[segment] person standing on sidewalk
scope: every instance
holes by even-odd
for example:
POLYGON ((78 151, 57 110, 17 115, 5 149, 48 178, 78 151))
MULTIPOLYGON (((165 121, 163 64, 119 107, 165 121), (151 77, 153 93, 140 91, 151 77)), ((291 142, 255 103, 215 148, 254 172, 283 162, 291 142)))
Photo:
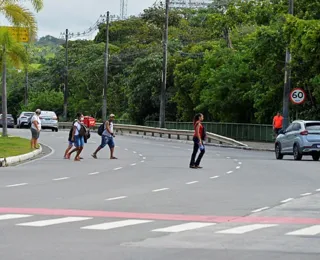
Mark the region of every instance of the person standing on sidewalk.
POLYGON ((100 145, 92 155, 93 159, 97 159, 97 153, 107 145, 109 146, 110 152, 110 159, 116 159, 118 158, 114 157, 114 150, 115 146, 114 141, 115 134, 114 136, 113 122, 115 118, 115 114, 111 114, 106 122, 104 122, 104 130, 101 136, 101 143, 100 145))
POLYGON ((205 154, 205 150, 204 141, 206 137, 205 129, 202 123, 204 119, 204 115, 200 113, 195 115, 193 123, 195 132, 194 131, 193 142, 194 142, 193 151, 189 167, 195 169, 202 168, 200 165, 202 158, 205 154), (200 153, 196 161, 196 158, 197 154, 199 149, 200 149, 200 153))
POLYGON ((31 141, 31 149, 39 149, 38 144, 38 140, 40 135, 41 127, 41 122, 40 118, 41 110, 39 109, 37 109, 31 119, 31 136, 32 134, 31 141))
POLYGON ((84 137, 86 132, 85 128, 82 124, 81 121, 83 121, 83 115, 82 113, 78 113, 76 117, 77 117, 77 121, 73 123, 73 129, 72 133, 71 142, 74 142, 75 148, 71 151, 67 153, 66 158, 66 159, 70 159, 70 157, 73 152, 77 152, 76 156, 75 157, 75 161, 80 161, 80 155, 83 150, 84 146, 84 137))
POLYGON ((276 138, 279 134, 279 132, 283 127, 283 118, 280 113, 279 111, 275 117, 274 115, 273 122, 273 130, 276 138))

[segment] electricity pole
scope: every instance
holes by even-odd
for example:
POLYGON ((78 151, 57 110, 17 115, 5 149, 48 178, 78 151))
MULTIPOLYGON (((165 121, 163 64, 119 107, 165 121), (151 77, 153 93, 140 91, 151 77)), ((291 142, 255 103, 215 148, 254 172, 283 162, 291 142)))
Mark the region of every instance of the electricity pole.
POLYGON ((107 95, 108 77, 108 72, 109 54, 109 30, 110 14, 108 10, 107 14, 106 23, 106 39, 105 52, 104 59, 105 57, 104 72, 104 79, 103 98, 103 102, 102 117, 103 121, 105 121, 107 116, 107 95))
POLYGON ((65 52, 65 75, 64 92, 64 120, 67 121, 68 103, 68 42, 69 32, 67 28, 66 31, 65 38, 66 40, 65 45, 66 43, 65 52))
POLYGON ((161 91, 160 102, 160 106, 159 127, 164 129, 165 125, 165 120, 166 100, 166 93, 167 73, 167 59, 168 53, 167 55, 168 43, 168 37, 169 17, 169 8, 170 0, 166 0, 165 21, 165 25, 163 41, 163 59, 162 80, 161 91))
POLYGON ((3 65, 2 72, 2 129, 2 137, 6 137, 8 135, 7 130, 7 98, 6 79, 6 47, 4 43, 3 50, 3 62, 2 67, 3 65))
MULTIPOLYGON (((285 129, 288 127, 289 123, 289 98, 291 87, 291 67, 290 69, 291 63, 291 53, 289 47, 286 48, 285 67, 285 78, 284 82, 283 101, 283 119, 284 117, 283 128, 285 129)), ((289 0, 289 14, 293 15, 294 13, 294 0, 289 0)))
POLYGON ((26 44, 27 63, 26 66, 26 75, 25 90, 25 106, 29 105, 28 104, 28 89, 29 81, 28 74, 29 58, 28 51, 28 47, 26 44))

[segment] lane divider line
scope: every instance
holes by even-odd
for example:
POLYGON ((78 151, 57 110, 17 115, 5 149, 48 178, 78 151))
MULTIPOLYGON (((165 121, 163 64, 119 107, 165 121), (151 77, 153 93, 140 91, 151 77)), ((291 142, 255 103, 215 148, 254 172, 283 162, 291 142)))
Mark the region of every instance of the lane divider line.
POLYGON ((295 199, 291 198, 288 198, 288 199, 281 201, 281 203, 286 203, 291 201, 295 199))
POLYGON ((58 178, 52 180, 54 181, 60 181, 70 179, 70 177, 61 177, 63 178, 58 178))
POLYGON ((257 209, 252 211, 252 213, 256 213, 269 209, 269 207, 262 207, 264 208, 257 209))
POLYGON ((123 169, 123 167, 119 167, 112 170, 117 171, 123 169))
POLYGON ((141 163, 144 163, 146 161, 142 160, 141 163))
POLYGON ((216 179, 220 177, 221 176, 212 176, 214 177, 210 177, 210 179, 216 179))
POLYGON ((123 199, 127 198, 127 196, 121 196, 117 197, 106 199, 106 201, 111 201, 123 199))
POLYGON ((233 173, 233 171, 229 171, 229 172, 226 173, 229 174, 233 173))
POLYGON ((8 185, 6 186, 7 188, 16 187, 28 185, 28 183, 20 183, 18 184, 8 185))
POLYGON ((131 166, 136 166, 137 164, 136 163, 132 163, 131 166))
POLYGON ((300 196, 308 196, 313 194, 311 193, 303 193, 305 194, 300 194, 300 196))
POLYGON ((198 181, 194 181, 186 183, 188 185, 194 184, 200 182, 198 181))
POLYGON ((162 189, 158 189, 151 191, 154 192, 156 192, 154 193, 159 192, 169 190, 169 188, 160 188, 162 189))
POLYGON ((96 175, 100 173, 101 172, 94 172, 87 174, 91 176, 92 175, 96 175))
POLYGON ((236 168, 237 170, 241 168, 242 167, 238 166, 236 168))

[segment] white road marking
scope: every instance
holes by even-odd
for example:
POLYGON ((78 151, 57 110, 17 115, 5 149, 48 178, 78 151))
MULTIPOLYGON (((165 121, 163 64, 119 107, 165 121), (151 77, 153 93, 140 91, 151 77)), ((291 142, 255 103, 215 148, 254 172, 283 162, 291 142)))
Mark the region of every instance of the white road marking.
POLYGON ((146 161, 142 160, 141 163, 144 163, 146 161))
POLYGON ((143 157, 143 160, 146 160, 146 157, 143 157))
POLYGON ((300 194, 300 196, 308 196, 312 194, 313 193, 303 193, 305 194, 300 194))
POLYGON ((232 159, 230 157, 226 157, 228 159, 232 159))
POLYGON ((127 147, 126 149, 125 147, 125 151, 128 151, 127 147))
POLYGON ((221 176, 212 176, 214 177, 210 177, 210 179, 216 179, 220 177, 221 176))
POLYGON ((247 225, 233 228, 224 230, 215 233, 222 234, 242 234, 250 232, 261 229, 273 227, 278 226, 277 224, 253 224, 251 225, 247 225))
POLYGON ((141 157, 143 157, 143 155, 141 154, 138 155, 141 157))
POLYGON ((192 222, 188 223, 178 225, 172 226, 171 226, 164 228, 157 229, 151 230, 154 232, 160 232, 175 233, 192 230, 206 227, 216 225, 216 223, 209 223, 195 222, 192 222))
POLYGON ((12 187, 16 187, 28 185, 28 183, 20 183, 18 184, 8 185, 5 187, 9 188, 12 187))
POLYGON ((70 177, 63 177, 61 178, 53 179, 53 181, 58 181, 70 179, 70 177))
POLYGON ((130 165, 132 166, 136 166, 138 164, 134 163, 132 164, 130 165))
POLYGON ((240 169, 242 167, 238 166, 237 165, 236 169, 240 169))
POLYGON ((316 235, 320 234, 320 225, 314 225, 316 226, 312 226, 307 228, 302 229, 287 233, 286 235, 290 235, 303 236, 309 236, 316 235))
POLYGON ((82 221, 91 219, 93 218, 83 217, 66 217, 64 218, 53 219, 38 221, 25 223, 17 224, 19 226, 23 226, 38 227, 42 227, 59 224, 74 222, 82 221))
POLYGON ((288 199, 281 201, 281 203, 285 203, 289 202, 293 200, 293 198, 288 198, 288 199))
POLYGON ((320 189, 315 190, 318 192, 320 192, 320 189))
POLYGON ((25 218, 30 217, 33 215, 29 215, 15 214, 7 214, 3 215, 0 215, 0 220, 7 220, 14 219, 25 218))
POLYGON ((186 183, 188 185, 194 184, 200 182, 198 181, 194 181, 186 183))
POLYGON ((124 167, 117 167, 119 168, 115 168, 114 171, 117 171, 122 169, 124 167))
POLYGON ((237 163, 240 165, 242 165, 242 162, 237 163))
POLYGON ((234 159, 235 162, 238 162, 238 159, 234 159))
POLYGON ((137 152, 135 151, 132 152, 135 154, 137 154, 137 152))
POLYGON ((101 172, 93 172, 91 173, 87 174, 89 175, 96 175, 100 173, 101 172))
POLYGON ((233 171, 229 171, 229 172, 226 173, 229 174, 233 173, 233 171))
POLYGON ((127 196, 121 196, 117 197, 106 199, 106 201, 111 201, 123 199, 127 198, 127 196))
POLYGON ((255 213, 263 211, 269 209, 269 207, 262 207, 264 208, 257 209, 252 211, 252 213, 255 213))
POLYGON ((83 227, 80 229, 93 230, 106 230, 118 228, 135 225, 147 223, 153 222, 153 220, 140 220, 128 219, 130 220, 125 220, 121 221, 111 222, 95 225, 83 227))
POLYGON ((169 188, 160 188, 162 189, 158 189, 151 191, 154 192, 159 192, 169 190, 169 188))

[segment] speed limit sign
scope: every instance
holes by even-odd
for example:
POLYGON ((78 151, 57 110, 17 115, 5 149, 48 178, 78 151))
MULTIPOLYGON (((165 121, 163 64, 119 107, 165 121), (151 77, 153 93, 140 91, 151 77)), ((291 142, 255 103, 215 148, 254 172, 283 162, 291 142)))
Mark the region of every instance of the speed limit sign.
POLYGON ((306 94, 303 89, 298 88, 296 88, 292 90, 290 94, 290 98, 293 104, 301 104, 305 101, 306 95, 306 94))

